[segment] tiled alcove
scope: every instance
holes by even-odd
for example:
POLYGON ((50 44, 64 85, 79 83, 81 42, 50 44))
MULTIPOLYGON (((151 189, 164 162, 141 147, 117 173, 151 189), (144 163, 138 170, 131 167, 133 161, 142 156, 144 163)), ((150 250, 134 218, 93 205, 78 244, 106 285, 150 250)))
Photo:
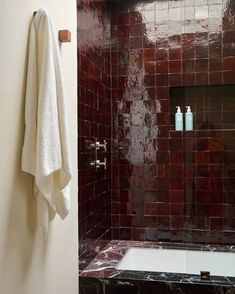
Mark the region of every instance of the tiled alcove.
POLYGON ((222 242, 229 243, 229 232, 235 230, 235 219, 232 212, 235 208, 234 204, 235 188, 235 113, 234 86, 225 85, 223 86, 187 87, 171 88, 170 95, 171 128, 170 135, 170 153, 169 168, 170 190, 171 200, 177 202, 175 209, 181 217, 176 217, 175 222, 175 227, 179 229, 192 231, 186 237, 187 241, 192 242, 197 237, 198 241, 209 240, 220 243, 222 242), (174 115, 176 105, 180 105, 184 112, 185 105, 190 105, 194 116, 194 131, 174 131, 174 115))
POLYGON ((183 113, 186 111, 186 106, 191 106, 192 111, 194 115, 194 129, 197 130, 210 129, 208 130, 219 129, 235 129, 235 99, 234 95, 235 91, 235 85, 217 85, 215 86, 205 86, 183 87, 174 87, 170 88, 170 102, 171 124, 171 128, 174 129, 174 115, 176 111, 176 106, 180 106, 183 113))

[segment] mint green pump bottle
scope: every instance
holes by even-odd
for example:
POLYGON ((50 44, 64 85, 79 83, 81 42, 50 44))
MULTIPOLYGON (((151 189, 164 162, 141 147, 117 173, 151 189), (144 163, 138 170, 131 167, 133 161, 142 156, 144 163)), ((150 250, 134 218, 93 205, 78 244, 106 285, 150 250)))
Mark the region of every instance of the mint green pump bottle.
POLYGON ((181 111, 180 106, 176 106, 177 110, 177 112, 175 114, 175 130, 178 131, 182 131, 183 129, 183 113, 181 111))
POLYGON ((186 131, 190 131, 193 130, 193 112, 192 114, 190 106, 186 106, 187 110, 185 114, 185 129, 186 131))

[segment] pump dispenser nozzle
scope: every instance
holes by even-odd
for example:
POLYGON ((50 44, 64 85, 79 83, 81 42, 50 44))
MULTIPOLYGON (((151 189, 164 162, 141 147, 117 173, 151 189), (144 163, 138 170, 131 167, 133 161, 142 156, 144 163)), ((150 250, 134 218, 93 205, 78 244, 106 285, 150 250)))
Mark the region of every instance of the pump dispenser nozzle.
POLYGON ((187 110, 187 112, 191 112, 191 110, 190 106, 185 106, 185 107, 187 110))
POLYGON ((177 113, 181 113, 181 109, 180 106, 176 106, 177 112, 177 113))

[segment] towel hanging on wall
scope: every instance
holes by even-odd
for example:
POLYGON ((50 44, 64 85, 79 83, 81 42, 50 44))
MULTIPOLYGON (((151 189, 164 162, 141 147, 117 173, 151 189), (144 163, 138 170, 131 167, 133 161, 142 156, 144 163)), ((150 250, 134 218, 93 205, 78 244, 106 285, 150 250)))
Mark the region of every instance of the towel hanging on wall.
POLYGON ((28 65, 26 87, 25 116, 25 132, 23 149, 22 154, 22 170, 34 176, 34 191, 37 201, 37 220, 43 231, 46 237, 49 222, 55 217, 56 213, 63 219, 67 216, 70 206, 70 181, 72 176, 71 169, 71 163, 68 130, 66 104, 61 71, 61 66, 58 43, 58 39, 55 35, 51 18, 47 10, 41 9, 35 14, 30 27, 28 65))

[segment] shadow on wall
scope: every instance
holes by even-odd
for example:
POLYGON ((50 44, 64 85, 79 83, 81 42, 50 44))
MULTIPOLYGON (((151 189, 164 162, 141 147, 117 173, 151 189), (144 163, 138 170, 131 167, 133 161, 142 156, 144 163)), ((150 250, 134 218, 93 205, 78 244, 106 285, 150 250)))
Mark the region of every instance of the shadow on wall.
MULTIPOLYGON (((12 175, 13 180, 12 183, 11 198, 8 205, 9 209, 7 215, 5 235, 1 231, 1 237, 3 240, 3 250, 4 254, 2 262, 2 268, 6 270, 10 267, 11 269, 12 276, 8 277, 4 277, 4 271, 2 277, 5 284, 10 285, 12 278, 16 277, 22 281, 27 281, 28 278, 32 271, 32 266, 35 259, 39 260, 41 264, 41 268, 44 268, 45 261, 47 260, 48 246, 47 246, 50 242, 50 233, 48 236, 46 241, 42 238, 37 238, 37 229, 38 231, 36 220, 36 199, 33 193, 33 177, 25 173, 21 170, 21 152, 23 144, 23 134, 21 126, 23 125, 23 111, 21 111, 22 115, 19 125, 21 129, 17 132, 19 135, 17 140, 18 144, 18 149, 15 155, 15 159, 11 161, 14 163, 17 162, 17 167, 12 175)), ((39 231, 39 235, 43 234, 39 231)))
MULTIPOLYGON (((25 69, 22 80, 22 93, 18 94, 22 99, 19 111, 20 113, 17 132, 14 132, 19 135, 15 140, 17 145, 16 147, 15 157, 11 161, 13 166, 11 167, 12 175, 12 187, 10 192, 11 198, 8 203, 8 211, 6 214, 7 218, 5 228, 6 226, 5 234, 1 231, 1 237, 3 241, 3 250, 4 254, 2 262, 2 267, 7 273, 7 268, 11 267, 12 277, 7 277, 1 276, 3 283, 10 284, 15 273, 18 274, 14 276, 25 282, 31 271, 32 262, 35 258, 36 254, 39 255, 35 241, 36 241, 36 233, 37 229, 36 216, 36 199, 33 192, 33 177, 21 170, 21 161, 24 132, 24 111, 25 97, 26 65, 26 61, 25 63, 25 69)), ((44 263, 47 252, 44 240, 42 239, 41 254, 38 258, 43 263, 44 263)), ((29 52, 25 52, 25 61, 28 53, 29 52)))

